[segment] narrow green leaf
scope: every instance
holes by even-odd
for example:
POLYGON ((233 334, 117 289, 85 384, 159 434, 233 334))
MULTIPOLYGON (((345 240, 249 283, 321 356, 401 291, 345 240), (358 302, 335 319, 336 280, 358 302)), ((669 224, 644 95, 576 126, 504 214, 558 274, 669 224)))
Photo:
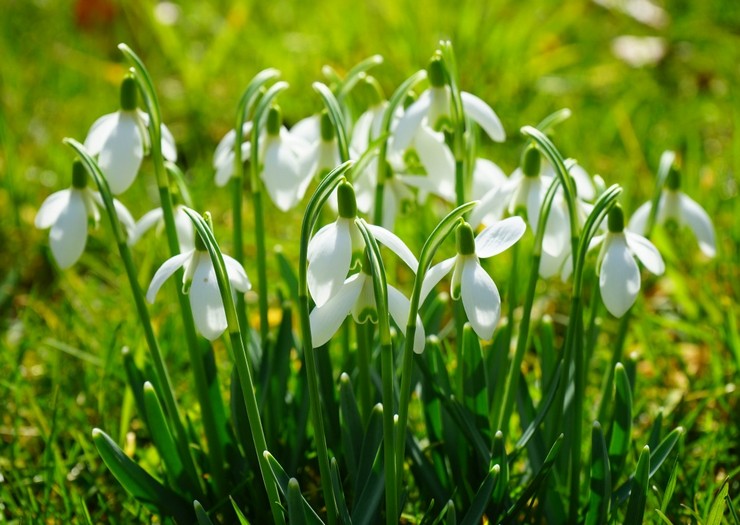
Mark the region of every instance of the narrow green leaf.
POLYGON ((633 478, 632 488, 625 517, 625 523, 636 524, 642 523, 646 505, 649 486, 650 460, 650 449, 646 445, 641 452, 633 478))
POLYGON ((307 525, 307 520, 303 503, 304 499, 301 493, 298 481, 294 478, 289 478, 287 494, 288 512, 288 517, 291 525, 307 525))
POLYGON ((350 480, 356 480, 360 453, 364 433, 363 432, 361 417, 354 394, 349 376, 344 372, 340 377, 340 399, 342 448, 345 456, 345 462, 347 467, 350 480))
POLYGON ((446 520, 446 525, 457 525, 456 513, 453 501, 449 501, 447 505, 446 520))
POLYGON ((232 506, 236 514, 239 521, 240 525, 250 525, 249 521, 246 518, 234 499, 230 497, 232 504, 232 506))
MULTIPOLYGON (((143 387, 145 382, 143 373, 136 364, 133 352, 126 346, 122 352, 124 368, 126 375, 128 384, 132 392, 138 412, 146 424, 146 412, 144 400, 143 387)), ((128 420, 124 423, 128 428, 128 420)))
POLYGON ((497 464, 491 468, 481 484, 467 512, 461 521, 461 525, 474 525, 480 523, 482 517, 487 507, 491 500, 494 488, 503 481, 498 477, 501 470, 500 466, 497 464))
POLYGON ((382 422, 383 410, 381 404, 376 404, 371 412, 360 451, 357 472, 357 477, 354 484, 356 494, 361 494, 373 476, 373 466, 380 451, 383 432, 382 422))
POLYGON ((340 517, 343 524, 351 525, 352 523, 346 501, 343 488, 341 482, 340 474, 338 464, 335 458, 332 457, 330 463, 330 469, 331 479, 338 508, 340 517))
POLYGON ((298 304, 298 278, 294 271, 291 263, 282 251, 276 249, 275 254, 278 265, 278 269, 282 278, 282 279, 286 286, 291 299, 296 304, 298 304))
POLYGON ((339 102, 330 89, 324 84, 320 82, 313 82, 313 88, 321 97, 327 110, 329 117, 336 131, 336 135, 339 148, 341 162, 345 162, 349 160, 348 137, 344 121, 344 115, 341 109, 339 102))
POLYGON ((630 383, 622 363, 617 363, 615 367, 615 391, 614 414, 609 445, 609 460, 611 467, 611 480, 617 480, 621 473, 630 446, 632 427, 632 396, 630 383))
POLYGON ((664 523, 668 525, 673 525, 673 524, 669 518, 665 515, 664 511, 662 511, 658 509, 654 509, 655 512, 658 516, 663 522, 664 523))
MULTIPOLYGON (((277 460, 269 451, 265 451, 264 455, 270 467, 270 470, 283 497, 288 497, 289 484, 291 479, 277 460)), ((323 525, 323 522, 307 501, 306 501, 301 494, 307 523, 314 525, 323 525)), ((298 492, 300 495, 300 490, 298 492)))
POLYGON ((661 503, 661 509, 660 509, 663 513, 667 512, 669 504, 675 490, 677 482, 678 466, 678 456, 676 456, 671 472, 661 503))
POLYGON ((152 439, 163 462, 168 475, 177 487, 183 488, 187 487, 187 480, 182 461, 177 452, 177 448, 156 392, 151 383, 146 381, 143 388, 144 401, 148 426, 152 439))
MULTIPOLYGON (((446 479, 446 473, 444 477, 440 477, 434 464, 430 461, 422 450, 417 439, 410 433, 407 436, 407 449, 411 460, 410 467, 415 481, 418 485, 422 494, 427 493, 432 496, 427 498, 428 500, 445 501, 450 498, 450 492, 442 484, 446 479)), ((434 457, 439 457, 439 454, 434 454, 433 449, 428 452, 434 457)))
POLYGON ((586 519, 586 525, 600 525, 606 523, 609 510, 609 505, 611 498, 611 475, 609 461, 609 457, 603 432, 601 426, 598 422, 594 422, 592 429, 592 455, 590 489, 589 507, 586 519))
POLYGON ((713 501, 706 518, 704 525, 721 525, 723 518, 726 501, 728 499, 729 487, 729 476, 723 482, 713 501))
POLYGON ((187 501, 155 479, 123 452, 111 438, 100 429, 95 428, 92 433, 94 443, 99 454, 110 471, 119 482, 134 498, 152 511, 171 516, 178 522, 187 523, 193 523, 193 514, 187 501))
POLYGON ((491 432, 489 426, 486 381, 480 340, 470 324, 466 323, 463 330, 462 366, 463 370, 463 403, 472 414, 477 428, 482 432, 484 438, 490 438, 491 432))
POLYGON ((376 54, 361 61, 351 68, 347 73, 341 85, 337 98, 340 100, 348 94, 367 71, 383 63, 383 56, 376 54))
POLYGON ((732 517, 732 522, 736 525, 740 525, 740 519, 733 503, 732 499, 729 494, 725 496, 726 502, 730 512, 730 516, 732 517))
POLYGON ((661 438, 662 429, 663 421, 663 412, 661 409, 656 416, 655 420, 653 423, 649 437, 647 443, 651 450, 655 450, 658 446, 660 442, 661 438))
POLYGON ((509 460, 505 448, 505 439, 503 434, 499 429, 494 436, 492 446, 491 463, 499 466, 499 473, 496 475, 498 479, 492 496, 496 511, 496 516, 501 508, 507 494, 509 479, 509 460))
POLYGON ((202 506, 196 499, 193 504, 196 517, 198 525, 213 525, 213 523, 202 506))

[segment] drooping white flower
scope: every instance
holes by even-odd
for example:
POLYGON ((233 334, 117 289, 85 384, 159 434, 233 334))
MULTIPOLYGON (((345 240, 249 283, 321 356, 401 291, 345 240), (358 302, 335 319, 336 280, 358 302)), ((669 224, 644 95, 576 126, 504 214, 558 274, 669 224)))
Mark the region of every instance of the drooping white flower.
MULTIPOLYGON (((680 226, 687 226, 694 234, 699 244, 700 250, 709 257, 714 257, 716 253, 716 235, 710 217, 702 207, 680 190, 680 182, 678 170, 672 169, 668 176, 667 185, 658 202, 658 211, 656 217, 656 223, 663 224, 672 220, 680 226)), ((639 207, 632 216, 628 224, 628 229, 641 234, 645 232, 646 226, 653 204, 649 201, 639 207)))
MULTIPOLYGON (((54 193, 44 200, 35 218, 35 226, 40 229, 50 228, 50 245, 52 253, 60 268, 65 269, 73 265, 83 253, 86 243, 88 231, 88 220, 92 219, 96 225, 100 219, 100 213, 98 207, 101 203, 101 197, 87 186, 88 174, 80 161, 76 160, 73 164, 72 177, 72 187, 54 193)), ((134 227, 134 220, 129 212, 122 203, 114 199, 114 206, 119 220, 128 235, 134 227)))
MULTIPOLYGON (((192 222, 186 213, 182 205, 175 205, 173 211, 180 252, 183 253, 188 252, 194 249, 195 233, 192 222)), ((158 231, 164 226, 164 218, 162 208, 156 208, 144 214, 136 223, 129 240, 129 245, 134 245, 147 231, 156 226, 158 231)))
MULTIPOLYGON (((309 243, 307 257, 308 261, 307 276, 308 289, 316 304, 320 306, 324 304, 340 290, 353 264, 353 257, 358 256, 364 248, 364 241, 355 221, 357 210, 352 184, 344 182, 337 187, 339 215, 336 221, 321 228, 313 237, 309 243)), ((418 266, 418 261, 399 237, 384 228, 374 225, 368 225, 368 229, 379 242, 392 250, 415 272, 418 266)))
MULTIPOLYGON (((373 286, 373 277, 366 273, 366 268, 344 280, 337 292, 327 301, 321 305, 317 305, 310 314, 310 322, 313 346, 315 348, 327 343, 338 330, 347 316, 351 313, 356 322, 365 323, 369 321, 376 323, 378 317, 373 286)), ((399 291, 391 285, 387 285, 388 308, 390 316, 401 331, 405 336, 410 307, 410 301, 399 291)), ((417 353, 422 353, 425 341, 425 334, 421 318, 417 315, 413 349, 417 353)))
MULTIPOLYGON (((236 138, 236 129, 232 129, 226 133, 217 146, 213 158, 213 167, 216 171, 215 176, 215 182, 218 187, 224 187, 235 173, 235 158, 234 145, 236 138)), ((251 145, 250 141, 252 126, 252 121, 244 123, 242 127, 242 134, 241 155, 243 163, 249 161, 251 152, 251 145)))
POLYGON ((422 284, 421 301, 423 301, 436 284, 448 273, 453 270, 451 293, 453 299, 462 300, 465 313, 474 330, 479 337, 485 340, 490 340, 500 317, 501 300, 497 287, 492 279, 480 264, 479 259, 492 257, 506 250, 520 239, 526 230, 526 223, 519 217, 511 217, 485 228, 475 238, 471 226, 467 223, 460 224, 457 230, 457 256, 441 262, 429 269, 422 284))
POLYGON ((323 111, 318 117, 314 115, 298 122, 290 132, 303 140, 309 145, 302 153, 299 160, 302 181, 298 191, 301 199, 305 193, 312 180, 318 179, 341 164, 339 148, 334 127, 327 113, 323 111))
MULTIPOLYGON (((150 117, 136 107, 136 95, 138 87, 133 77, 126 77, 121 84, 121 110, 103 116, 94 122, 89 131, 84 144, 91 155, 97 155, 100 168, 106 176, 111 192, 115 195, 122 193, 128 189, 135 179, 144 156, 150 149, 150 140, 147 128, 150 117)), ((177 159, 176 149, 174 139, 168 128, 163 123, 161 127, 162 151, 164 158, 173 162, 177 159)))
POLYGON ((617 317, 621 317, 634 304, 641 285, 640 270, 635 260, 636 256, 650 272, 656 275, 661 275, 665 269, 663 260, 655 246, 644 237, 624 228, 624 219, 621 207, 616 206, 610 210, 608 221, 608 233, 593 238, 589 249, 603 242, 598 258, 596 267, 602 299, 608 311, 617 317))
MULTIPOLYGON (((153 303, 156 295, 163 283, 181 267, 185 269, 183 279, 183 291, 189 295, 189 300, 194 321, 199 332, 210 341, 217 339, 227 328, 227 320, 214 268, 209 255, 198 237, 196 241, 196 248, 188 252, 179 254, 166 260, 154 275, 148 289, 146 297, 149 302, 153 303)), ((251 284, 241 264, 227 255, 223 255, 226 270, 233 290, 244 293, 251 289, 251 284)))

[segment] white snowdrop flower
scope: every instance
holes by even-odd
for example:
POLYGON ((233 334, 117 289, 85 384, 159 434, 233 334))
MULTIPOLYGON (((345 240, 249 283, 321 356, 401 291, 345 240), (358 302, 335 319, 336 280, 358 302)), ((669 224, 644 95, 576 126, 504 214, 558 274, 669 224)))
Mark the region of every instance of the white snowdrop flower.
MULTIPOLYGON (((450 101, 451 97, 449 87, 446 85, 444 67, 440 56, 435 56, 429 63, 428 69, 430 88, 423 92, 417 101, 412 104, 400 119, 394 133, 393 148, 398 151, 403 151, 409 146, 420 127, 424 124, 435 131, 449 126, 451 119, 450 101)), ((466 92, 461 93, 463 112, 482 128, 491 139, 497 142, 505 141, 506 134, 498 117, 491 107, 478 97, 466 92)))
POLYGON ((652 243, 644 237, 624 228, 624 217, 621 207, 616 206, 610 210, 608 218, 608 233, 593 238, 589 249, 603 242, 597 261, 596 269, 599 280, 602 299, 608 311, 616 317, 621 317, 633 305, 640 290, 641 281, 640 270, 635 260, 636 256, 650 272, 660 276, 666 269, 661 255, 652 243))
MULTIPOLYGON (((196 237, 195 248, 187 252, 179 254, 166 260, 156 272, 152 279, 146 295, 147 301, 153 303, 156 295, 163 283, 181 267, 184 267, 183 286, 183 292, 189 295, 189 300, 194 321, 197 329, 204 337, 211 341, 216 339, 227 329, 227 320, 214 268, 209 254, 205 248, 200 237, 196 237)), ((233 290, 244 293, 251 289, 251 284, 242 265, 228 255, 223 255, 226 271, 233 290)))
MULTIPOLYGON (((136 107, 137 85, 133 77, 128 76, 122 81, 121 92, 120 110, 103 116, 93 123, 85 140, 85 147, 91 155, 97 155, 98 164, 106 176, 111 192, 116 195, 122 193, 128 189, 135 179, 144 156, 150 149, 150 140, 147 128, 150 116, 136 107)), ((173 162, 177 160, 174 138, 166 126, 161 124, 162 152, 164 158, 173 162)))
MULTIPOLYGON (((236 131, 233 129, 226 133, 217 146, 213 158, 213 167, 215 170, 215 182, 218 187, 224 187, 235 174, 235 158, 234 145, 236 138, 236 131)), ((242 161, 246 162, 250 160, 251 150, 251 145, 250 141, 252 128, 252 121, 243 123, 242 130, 242 135, 243 141, 241 145, 241 153, 242 161)))
MULTIPOLYGON (((353 259, 361 254, 365 243, 355 222, 357 207, 352 184, 343 181, 337 188, 339 215, 336 221, 323 227, 314 235, 309 243, 307 257, 308 262, 307 275, 308 288, 317 306, 322 306, 338 293, 353 265, 353 259)), ((415 272, 418 266, 418 261, 399 237, 384 228, 374 225, 368 225, 368 229, 379 242, 392 250, 415 272)))
POLYGON ((465 313, 476 334, 484 340, 490 340, 500 317, 501 301, 497 287, 492 279, 480 264, 479 259, 492 257, 506 250, 520 239, 526 230, 526 224, 521 217, 511 217, 486 228, 475 237, 470 224, 462 223, 457 229, 457 250, 458 254, 454 257, 441 262, 429 269, 422 285, 421 302, 444 276, 452 270, 451 295, 454 300, 462 300, 465 313))
MULTIPOLYGON (((666 187, 658 202, 658 209, 656 221, 659 225, 673 220, 680 226, 687 226, 694 234, 699 244, 700 250, 709 257, 714 257, 716 253, 716 236, 711 220, 705 210, 697 203, 680 190, 680 176, 677 170, 671 169, 667 181, 666 187)), ((629 229, 640 234, 644 233, 653 203, 649 201, 639 207, 632 216, 628 224, 629 229)))
MULTIPOLYGON (((179 245, 180 253, 188 252, 194 249, 195 233, 192 222, 184 210, 184 206, 178 204, 173 207, 174 219, 179 245)), ((155 226, 159 232, 164 226, 164 218, 162 208, 155 208, 142 216, 136 223, 129 240, 129 245, 134 245, 149 230, 155 226)))
MULTIPOLYGON (((88 175, 85 168, 79 160, 74 160, 72 174, 72 187, 52 194, 43 202, 35 218, 35 226, 40 229, 50 228, 50 245, 52 253, 60 268, 65 269, 73 265, 83 253, 86 243, 88 231, 88 220, 92 219, 96 225, 100 219, 100 213, 98 207, 101 203, 101 197, 87 186, 88 175)), ((134 227, 134 219, 123 204, 114 199, 114 205, 119 220, 128 235, 134 227)))
MULTIPOLYGON (((373 286, 373 277, 367 273, 364 265, 361 271, 344 280, 338 291, 329 300, 313 309, 310 315, 310 322, 313 347, 315 348, 327 343, 338 330, 347 316, 351 313, 356 322, 363 324, 369 321, 377 324, 378 316, 373 286)), ((387 285, 388 308, 390 316, 401 331, 405 336, 410 307, 410 301, 399 291, 391 285, 387 285)), ((417 353, 423 353, 425 341, 424 329, 421 318, 417 315, 413 349, 417 353)))
POLYGON ((308 148, 304 150, 299 160, 302 181, 298 191, 299 199, 303 197, 312 180, 318 179, 341 164, 339 148, 335 130, 327 112, 323 111, 318 118, 318 123, 315 116, 309 117, 298 122, 290 132, 296 136, 305 140, 308 144, 308 148), (316 128, 315 124, 318 124, 318 131, 316 128))

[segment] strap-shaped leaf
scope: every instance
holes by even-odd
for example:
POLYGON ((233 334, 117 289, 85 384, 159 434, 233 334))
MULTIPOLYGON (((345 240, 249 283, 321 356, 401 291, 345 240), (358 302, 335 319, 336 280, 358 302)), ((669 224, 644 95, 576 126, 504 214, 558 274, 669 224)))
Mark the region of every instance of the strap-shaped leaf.
POLYGON ((303 502, 305 501, 301 493, 298 481, 294 478, 290 478, 287 489, 288 514, 290 525, 306 525, 308 523, 303 502))
POLYGON ((467 512, 461 521, 461 525, 474 525, 480 522, 483 515, 490 501, 495 487, 502 481, 499 477, 501 467, 497 464, 491 468, 481 484, 467 512))
POLYGON ((497 431, 493 438, 492 449, 492 463, 499 466, 498 478, 492 496, 494 507, 494 512, 491 518, 497 518, 500 513, 504 510, 504 499, 507 495, 510 474, 509 469, 509 462, 505 447, 505 439, 502 431, 497 431))
POLYGON ((330 470, 331 478, 340 518, 343 524, 351 525, 352 523, 346 501, 343 488, 341 482, 339 468, 336 458, 332 457, 330 463, 330 470))
POLYGON ((643 522, 644 513, 647 501, 647 495, 649 487, 650 459, 650 449, 646 445, 641 452, 633 478, 632 488, 625 517, 625 523, 631 523, 638 524, 643 522))
POLYGON ((198 525, 213 525, 213 522, 211 521, 202 505, 196 499, 193 504, 196 517, 198 525))
POLYGON ((615 367, 615 391, 614 412, 609 445, 609 460, 611 467, 611 476, 612 480, 618 480, 625 462, 626 456, 630 448, 632 428, 632 396, 630 383, 624 367, 620 362, 615 367))
POLYGON ((705 521, 705 525, 721 525, 723 519, 724 511, 726 504, 726 500, 728 500, 729 482, 729 476, 723 482, 710 507, 705 521))
MULTIPOLYGON (((278 487, 283 497, 288 497, 289 484, 291 479, 277 460, 268 451, 264 451, 264 456, 270 467, 271 472, 278 487)), ((323 522, 301 494, 301 498, 305 512, 306 522, 311 525, 323 525, 323 522)), ((297 492, 300 494, 300 490, 297 492)))
POLYGON ((177 452, 177 448, 155 389, 150 382, 145 382, 143 388, 144 405, 148 427, 156 448, 164 464, 168 475, 177 487, 182 488, 187 487, 187 480, 182 461, 177 452))
POLYGON ((469 323, 466 323, 463 332, 462 364, 463 368, 463 401, 465 406, 473 415, 477 428, 482 431, 484 437, 490 437, 491 433, 489 424, 487 400, 488 395, 486 385, 484 366, 480 341, 469 323))
POLYGON ((377 404, 371 412, 360 451, 357 472, 357 477, 354 484, 356 494, 361 494, 373 476, 373 466, 379 453, 382 440, 383 431, 382 424, 382 405, 377 404))
POLYGON ((598 525, 606 523, 609 509, 609 505, 611 498, 611 474, 609 462, 609 457, 603 432, 601 426, 598 422, 594 422, 592 429, 592 450, 590 490, 589 506, 586 521, 586 525, 598 525))
POLYGON ((344 372, 340 377, 340 406, 341 416, 340 423, 341 427, 342 447, 345 457, 345 463, 347 467, 350 480, 356 480, 360 452, 362 444, 363 436, 362 422, 361 417, 354 394, 349 376, 344 372))

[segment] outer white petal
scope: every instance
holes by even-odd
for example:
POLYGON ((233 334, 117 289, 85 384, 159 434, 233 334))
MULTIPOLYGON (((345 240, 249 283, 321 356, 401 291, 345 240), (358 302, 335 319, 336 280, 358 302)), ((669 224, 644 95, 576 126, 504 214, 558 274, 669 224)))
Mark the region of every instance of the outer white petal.
POLYGON ((118 122, 118 112, 107 114, 97 119, 92 125, 84 142, 84 145, 87 151, 93 156, 99 154, 108 137, 118 122))
POLYGON ((317 142, 321 138, 320 125, 320 115, 316 114, 298 121, 291 129, 290 133, 295 136, 300 138, 309 143, 317 142))
POLYGON ((307 282, 309 290, 317 306, 323 305, 334 295, 338 292, 345 280, 351 264, 352 256, 352 246, 349 220, 340 218, 336 222, 328 224, 319 230, 309 243, 308 254, 307 282))
POLYGON ((160 208, 156 208, 144 214, 136 223, 129 237, 129 245, 133 245, 140 240, 140 239, 146 232, 163 219, 163 210, 160 208))
POLYGON ((66 189, 54 193, 48 196, 44 201, 39 209, 35 218, 35 228, 44 229, 51 227, 57 220, 59 216, 69 204, 71 189, 66 189))
POLYGON ((357 300, 367 276, 361 272, 348 278, 336 294, 324 304, 315 308, 309 316, 313 347, 318 347, 329 341, 339 328, 357 300))
POLYGON ((649 240, 642 236, 625 230, 624 233, 628 247, 650 272, 656 275, 661 275, 665 270, 665 264, 658 250, 649 240))
POLYGON ((224 262, 231 285, 236 291, 244 293, 251 289, 251 284, 243 267, 240 263, 230 256, 223 254, 224 262))
POLYGON ((416 273, 418 266, 418 261, 411 251, 399 237, 390 231, 382 227, 376 225, 368 224, 368 230, 372 233, 376 240, 390 249, 397 255, 416 273))
POLYGON ((352 135, 350 143, 351 148, 361 153, 366 150, 370 141, 370 137, 371 127, 374 120, 375 114, 370 108, 358 118, 352 131, 352 135))
POLYGON ((526 187, 526 197, 527 219, 534 233, 536 233, 538 225, 540 210, 544 197, 547 188, 544 186, 542 177, 527 177, 523 182, 524 187, 526 187))
POLYGON ((128 112, 119 112, 117 122, 105 141, 100 152, 98 162, 107 179, 112 193, 117 195, 128 189, 133 182, 137 174, 143 158, 144 150, 141 132, 135 116, 128 112))
POLYGON ((487 159, 477 158, 475 162, 473 173, 472 198, 477 200, 481 198, 491 190, 503 184, 507 181, 507 177, 501 168, 493 162, 487 159))
POLYGON ((544 253, 557 257, 562 253, 567 250, 570 244, 570 220, 564 199, 556 195, 556 199, 551 208, 546 222, 542 248, 544 253))
POLYGON ((499 293, 493 280, 481 266, 475 257, 465 257, 461 279, 461 293, 464 310, 474 330, 479 337, 485 340, 490 340, 500 317, 501 302, 499 293))
POLYGON ((433 194, 443 199, 448 202, 455 202, 456 197, 455 195, 454 184, 449 183, 441 184, 430 177, 425 175, 396 175, 397 179, 404 184, 418 189, 424 192, 433 194))
POLYGON ((163 122, 161 125, 161 142, 162 154, 165 159, 174 162, 177 160, 177 153, 175 140, 171 132, 163 122))
POLYGON ((578 164, 574 164, 570 169, 569 172, 575 182, 576 192, 578 197, 587 201, 592 201, 596 196, 594 184, 586 170, 578 164))
POLYGON ((516 181, 510 181, 504 185, 494 188, 482 197, 471 213, 468 221, 474 228, 482 224, 486 225, 495 223, 503 217, 512 194, 516 188, 516 181))
POLYGON ((480 258, 488 258, 496 255, 506 250, 519 240, 524 234, 526 230, 526 224, 521 217, 516 216, 505 219, 486 228, 475 238, 475 247, 476 255, 480 258))
POLYGON ((626 228, 637 234, 644 235, 647 223, 652 206, 651 201, 647 201, 640 206, 632 215, 626 228))
POLYGON ((117 199, 113 199, 114 208, 118 217, 119 221, 124 228, 124 231, 127 235, 130 241, 135 228, 135 221, 133 217, 127 208, 117 199))
POLYGON ((476 122, 481 126, 491 139, 497 142, 502 142, 506 140, 506 135, 500 120, 491 107, 481 99, 467 92, 461 92, 461 97, 464 111, 476 122))
MULTIPOLYGON (((221 160, 226 153, 233 150, 234 142, 236 138, 236 131, 232 128, 221 140, 215 149, 213 160, 213 167, 216 168, 221 164, 221 160)), ((252 126, 251 121, 243 123, 243 133, 242 135, 246 142, 249 142, 252 126)))
POLYGON ((79 259, 85 248, 87 236, 87 213, 82 194, 79 190, 70 190, 67 204, 58 215, 50 231, 50 246, 54 257, 61 269, 65 269, 71 266, 79 259))
POLYGON ((679 202, 681 218, 684 223, 693 231, 699 243, 700 248, 703 253, 710 257, 714 257, 716 253, 715 231, 708 215, 702 207, 686 195, 681 192, 679 202))
POLYGON ((633 305, 640 290, 640 275, 638 267, 623 235, 612 235, 612 237, 606 248, 600 268, 600 287, 603 301, 608 311, 616 317, 620 317, 633 305))
MULTIPOLYGON (((387 289, 388 297, 388 306, 390 315, 403 334, 405 335, 407 326, 410 308, 410 302, 402 293, 392 286, 388 285, 387 289)), ((414 352, 418 354, 423 353, 425 342, 425 336, 424 329, 421 318, 417 314, 413 348, 414 352)))
POLYGON ((178 238, 180 252, 187 252, 193 250, 195 245, 195 233, 193 224, 189 216, 184 212, 183 207, 178 205, 175 209, 174 219, 178 238))
POLYGON ((420 304, 423 303, 426 298, 431 291, 442 279, 446 275, 451 271, 456 261, 456 257, 452 257, 441 262, 431 267, 425 274, 420 295, 420 304))
POLYGON ((212 341, 218 338, 227 328, 227 321, 224 307, 219 289, 215 271, 208 255, 198 258, 198 264, 195 270, 191 287, 189 293, 189 298, 194 321, 197 329, 206 339, 212 341))
POLYGON ((540 276, 544 279, 550 278, 559 272, 560 270, 562 275, 566 275, 562 280, 566 280, 568 275, 572 272, 572 268, 570 268, 566 271, 563 267, 566 259, 570 259, 570 250, 562 250, 560 254, 556 255, 551 254, 544 250, 543 250, 541 255, 539 271, 540 276))
POLYGON ((146 298, 149 303, 153 303, 156 295, 164 282, 188 261, 192 258, 194 251, 179 254, 166 260, 155 273, 149 286, 146 296, 146 298))
POLYGON ((401 204, 396 193, 393 191, 385 191, 383 195, 383 205, 382 226, 387 229, 392 230, 395 225, 395 221, 401 204))
POLYGON ((397 125, 393 133, 393 137, 392 147, 395 152, 402 152, 408 147, 415 135, 422 121, 427 114, 429 110, 431 102, 431 95, 428 89, 410 106, 399 120, 397 125))
POLYGON ((418 128, 414 143, 421 163, 427 173, 427 176, 441 188, 439 192, 434 192, 442 196, 446 190, 442 189, 446 186, 450 186, 454 189, 455 167, 455 160, 450 149, 445 142, 443 134, 435 132, 426 126, 422 126, 418 128))
POLYGON ((297 156, 283 141, 275 139, 270 139, 265 151, 262 177, 267 191, 275 205, 282 211, 287 211, 297 204, 297 195, 299 184, 299 165, 297 156))

